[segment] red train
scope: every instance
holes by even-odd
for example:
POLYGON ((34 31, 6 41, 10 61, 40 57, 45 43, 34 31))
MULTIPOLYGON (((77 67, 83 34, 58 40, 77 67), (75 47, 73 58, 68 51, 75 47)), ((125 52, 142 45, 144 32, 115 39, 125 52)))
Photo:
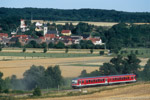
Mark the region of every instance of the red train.
POLYGON ((122 75, 117 75, 103 76, 91 77, 77 78, 73 79, 72 82, 72 88, 77 88, 88 87, 93 86, 104 85, 108 85, 120 83, 125 83, 136 82, 136 75, 134 74, 126 74, 122 75))

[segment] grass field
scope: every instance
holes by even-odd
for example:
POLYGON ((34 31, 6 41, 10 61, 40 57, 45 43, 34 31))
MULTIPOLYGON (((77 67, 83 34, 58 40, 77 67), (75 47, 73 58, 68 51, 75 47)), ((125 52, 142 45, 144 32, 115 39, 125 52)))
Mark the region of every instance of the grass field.
POLYGON ((150 49, 148 48, 125 48, 120 51, 126 51, 128 53, 123 53, 124 56, 131 54, 131 52, 132 52, 138 56, 139 57, 145 58, 149 58, 150 56, 150 49), (138 51, 138 53, 137 54, 134 52, 138 51))

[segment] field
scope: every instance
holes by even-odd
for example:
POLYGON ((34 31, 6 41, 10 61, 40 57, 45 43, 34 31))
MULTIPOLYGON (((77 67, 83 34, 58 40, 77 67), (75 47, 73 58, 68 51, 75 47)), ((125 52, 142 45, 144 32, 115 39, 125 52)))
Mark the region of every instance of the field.
POLYGON ((110 27, 116 24, 119 24, 115 22, 95 22, 81 21, 49 21, 37 20, 33 20, 31 21, 32 23, 37 22, 44 23, 44 22, 52 24, 52 23, 56 23, 56 25, 65 25, 65 23, 73 23, 71 24, 76 25, 80 22, 86 23, 97 26, 106 26, 110 27))
MULTIPOLYGON (((52 49, 48 50, 48 53, 42 53, 42 50, 44 49, 27 49, 26 53, 22 53, 22 49, 18 48, 4 48, 2 52, 0 52, 0 71, 4 73, 4 78, 13 75, 17 75, 18 78, 22 78, 23 77, 23 73, 27 70, 33 65, 37 65, 37 66, 41 65, 45 67, 46 68, 49 66, 59 65, 62 72, 63 77, 78 77, 83 69, 86 69, 88 73, 89 72, 96 70, 98 70, 101 65, 103 65, 103 63, 108 62, 113 57, 105 56, 99 56, 99 54, 98 54, 100 50, 94 50, 94 54, 90 54, 89 50, 77 50, 73 49, 69 50, 69 54, 68 52, 66 55, 65 50, 56 49, 52 49), (33 53, 34 50, 37 53, 33 53)), ((140 58, 142 62, 139 64, 143 67, 146 63, 148 59, 149 58, 140 58)))
MULTIPOLYGON (((97 26, 101 26, 112 27, 114 25, 119 24, 116 22, 96 22, 82 21, 50 21, 36 20, 32 20, 31 23, 37 22, 44 23, 44 22, 52 24, 52 23, 56 23, 56 25, 65 25, 65 23, 73 23, 71 24, 76 25, 80 22, 86 23, 97 26)), ((133 23, 137 25, 150 24, 150 23, 133 23)), ((128 22, 127 24, 129 24, 128 22)))
MULTIPOLYGON (((94 88, 90 88, 82 89, 81 92, 77 93, 79 94, 75 96, 56 97, 47 97, 38 99, 36 98, 36 100, 146 100, 150 100, 150 83, 133 83, 131 84, 118 85, 110 86, 100 87, 94 88), (89 95, 84 95, 87 93, 89 95)), ((54 94, 51 94, 51 96, 53 95, 58 96, 61 95, 65 95, 65 92, 61 93, 62 92, 54 94)), ((73 92, 69 92, 71 93, 67 93, 69 94, 73 94, 73 92)), ((30 100, 35 100, 35 99, 27 99, 30 100)))

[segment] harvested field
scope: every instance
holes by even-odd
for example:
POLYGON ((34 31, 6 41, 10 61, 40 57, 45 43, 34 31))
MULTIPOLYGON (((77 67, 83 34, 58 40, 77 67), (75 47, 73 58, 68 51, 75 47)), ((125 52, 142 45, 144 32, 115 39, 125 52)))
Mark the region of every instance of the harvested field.
MULTIPOLYGON (((85 95, 78 96, 62 97, 51 98, 47 98, 35 99, 38 100, 150 100, 150 84, 147 84, 141 83, 137 85, 132 85, 128 86, 124 85, 124 87, 120 87, 119 89, 119 86, 114 88, 115 89, 111 89, 112 87, 113 86, 108 87, 108 90, 102 90, 101 92, 97 92, 93 94, 85 95)), ((36 100, 34 99, 28 99, 31 100, 36 100)))
POLYGON ((10 76, 14 74, 15 76, 16 74, 18 78, 22 78, 23 77, 23 73, 33 65, 37 65, 37 66, 41 65, 45 67, 47 67, 53 65, 60 65, 60 70, 61 68, 63 77, 75 77, 79 76, 82 70, 85 69, 88 71, 86 72, 90 72, 96 70, 100 69, 99 68, 99 67, 81 66, 74 66, 70 64, 82 64, 88 62, 94 63, 97 62, 101 62, 99 63, 106 62, 110 62, 108 61, 112 58, 110 57, 83 57, 85 58, 81 57, 77 57, 75 58, 55 58, 39 59, 23 60, 4 61, 0 61, 0 71, 4 73, 4 77, 6 77, 10 76))
MULTIPOLYGON (((19 57, 15 58, 20 60, 11 60, 5 61, 0 61, 0 71, 4 73, 4 78, 10 76, 14 74, 15 75, 19 78, 21 78, 23 77, 23 73, 30 68, 30 66, 34 65, 38 66, 41 65, 45 67, 46 69, 49 66, 59 65, 62 72, 63 77, 75 77, 79 76, 81 72, 84 69, 88 71, 86 72, 92 72, 90 71, 98 70, 100 65, 101 65, 106 62, 109 62, 111 58, 112 57, 105 57, 100 56, 96 57, 83 57, 65 58, 48 58, 40 59, 36 58, 32 59, 32 57, 28 57, 25 61, 23 57, 19 57), (23 59, 21 60, 19 59, 23 59)), ((144 66, 146 63, 148 59, 146 58, 140 58, 142 62, 141 61, 140 65, 144 66)))

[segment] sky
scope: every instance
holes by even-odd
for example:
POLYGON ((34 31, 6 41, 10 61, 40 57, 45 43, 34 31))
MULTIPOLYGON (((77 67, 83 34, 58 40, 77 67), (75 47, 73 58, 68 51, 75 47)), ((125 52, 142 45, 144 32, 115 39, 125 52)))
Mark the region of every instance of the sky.
POLYGON ((150 12, 150 0, 0 0, 0 7, 17 8, 31 7, 38 8, 49 8, 66 9, 78 9, 85 8, 98 9, 115 10, 119 11, 136 12, 150 12))

